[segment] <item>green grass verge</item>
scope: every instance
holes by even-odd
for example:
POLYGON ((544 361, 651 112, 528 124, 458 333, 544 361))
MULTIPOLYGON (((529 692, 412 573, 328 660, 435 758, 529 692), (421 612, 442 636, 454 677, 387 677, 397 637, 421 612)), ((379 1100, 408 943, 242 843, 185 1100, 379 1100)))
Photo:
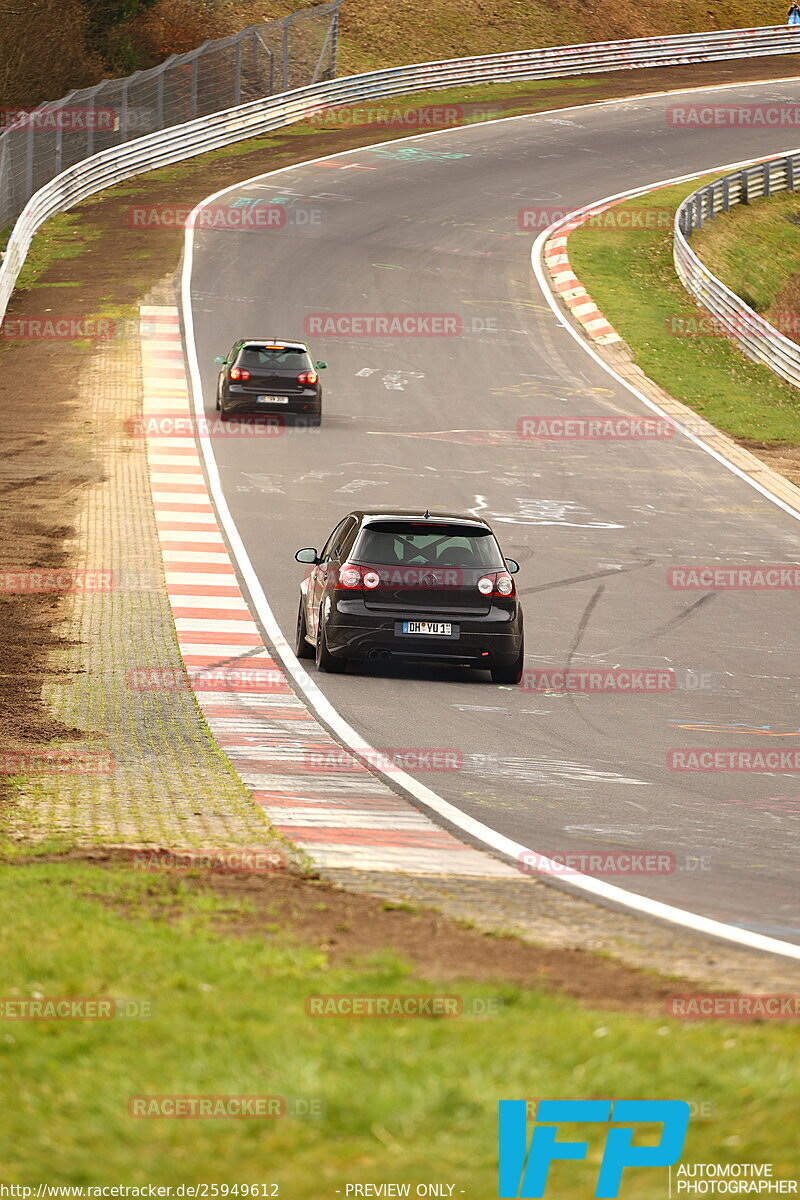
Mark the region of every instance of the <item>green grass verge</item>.
MULTIPOLYGON (((585 225, 569 236, 569 255, 576 273, 602 311, 631 348, 636 362, 651 379, 731 436, 770 445, 800 444, 800 401, 797 392, 764 367, 751 362, 728 339, 707 336, 689 337, 674 333, 673 317, 697 316, 699 312, 677 278, 672 261, 672 229, 619 229, 585 225)), ((671 210, 705 180, 656 190, 614 209, 615 214, 654 208, 671 210)))
MULTIPOLYGON (((4 1113, 0 1138, 4 1183, 276 1182, 282 1196, 320 1199, 349 1181, 449 1181, 472 1197, 496 1196, 496 1104, 501 1097, 678 1097, 708 1106, 711 1118, 691 1122, 685 1160, 771 1161, 778 1173, 789 1173, 794 1144, 793 1029, 781 1024, 684 1023, 590 1010, 569 999, 512 987, 450 982, 437 990, 471 999, 501 996, 503 1008, 495 1017, 444 1019, 312 1019, 304 1013, 308 993, 436 991, 435 984, 418 981, 389 953, 346 969, 331 969, 323 947, 292 943, 285 935, 234 937, 224 927, 247 909, 233 900, 188 889, 185 883, 120 867, 104 869, 74 861, 0 868, 0 926, 4 930, 0 997, 106 996, 152 1001, 152 1017, 91 1022, 0 1020, 0 1060, 4 1113), (284 1094, 322 1099, 326 1115, 310 1119, 135 1120, 127 1114, 131 1094, 284 1094)), ((592 1150, 588 1163, 554 1167, 560 1198, 575 1200, 592 1194, 601 1147, 596 1130, 586 1130, 592 1150)), ((631 1171, 624 1182, 627 1200, 645 1200, 666 1193, 664 1172, 631 1171)))

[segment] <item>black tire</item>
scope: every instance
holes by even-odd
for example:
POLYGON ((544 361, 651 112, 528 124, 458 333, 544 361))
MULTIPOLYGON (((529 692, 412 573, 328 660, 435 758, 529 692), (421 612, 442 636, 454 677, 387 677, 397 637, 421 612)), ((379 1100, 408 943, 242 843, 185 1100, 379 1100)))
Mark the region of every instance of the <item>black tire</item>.
POLYGON ((491 676, 492 682, 496 684, 517 685, 521 681, 524 665, 524 642, 520 649, 519 657, 510 665, 506 666, 491 666, 491 676))
POLYGON ((297 623, 296 643, 295 652, 298 659, 311 659, 315 657, 315 649, 307 639, 307 627, 303 600, 301 599, 299 605, 297 623))
POLYGON ((345 659, 338 659, 333 657, 328 649, 324 626, 320 618, 320 626, 317 640, 315 657, 317 669, 328 673, 342 673, 346 671, 347 663, 345 659))
POLYGON ((307 423, 307 427, 320 427, 322 423, 322 413, 321 412, 308 414, 307 423))

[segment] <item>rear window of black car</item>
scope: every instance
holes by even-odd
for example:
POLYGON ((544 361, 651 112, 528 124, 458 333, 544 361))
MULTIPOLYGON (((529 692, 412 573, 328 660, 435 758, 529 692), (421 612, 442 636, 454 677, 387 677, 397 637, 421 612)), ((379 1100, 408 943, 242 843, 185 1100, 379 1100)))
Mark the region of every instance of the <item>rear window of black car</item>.
POLYGON ((487 529, 453 523, 433 525, 427 522, 414 522, 388 521, 371 523, 363 527, 350 557, 353 561, 378 565, 397 565, 420 566, 434 565, 491 570, 503 570, 505 565, 494 535, 487 529))
POLYGON ((292 347, 280 348, 250 345, 243 347, 239 354, 236 365, 246 368, 298 371, 313 369, 313 364, 308 353, 304 350, 292 347))

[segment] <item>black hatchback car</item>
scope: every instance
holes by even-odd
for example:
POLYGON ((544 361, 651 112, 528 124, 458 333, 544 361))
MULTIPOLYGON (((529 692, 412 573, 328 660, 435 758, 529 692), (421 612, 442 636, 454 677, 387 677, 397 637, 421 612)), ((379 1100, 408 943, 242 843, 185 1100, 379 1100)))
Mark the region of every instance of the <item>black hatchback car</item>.
POLYGON ((300 588, 296 649, 298 658, 315 658, 319 670, 343 672, 349 660, 428 660, 490 670, 494 683, 517 684, 522 676, 524 657, 523 616, 512 576, 520 569, 516 560, 504 558, 491 527, 481 519, 457 513, 414 510, 351 512, 337 525, 320 552, 313 548, 300 549, 294 557, 312 567, 300 588))
POLYGON ((303 343, 279 340, 242 339, 236 342, 226 357, 217 356, 213 361, 221 367, 217 386, 216 407, 223 417, 253 413, 288 413, 306 415, 308 424, 320 425, 322 409, 322 391, 318 371, 328 367, 326 362, 312 360, 308 347, 303 343))

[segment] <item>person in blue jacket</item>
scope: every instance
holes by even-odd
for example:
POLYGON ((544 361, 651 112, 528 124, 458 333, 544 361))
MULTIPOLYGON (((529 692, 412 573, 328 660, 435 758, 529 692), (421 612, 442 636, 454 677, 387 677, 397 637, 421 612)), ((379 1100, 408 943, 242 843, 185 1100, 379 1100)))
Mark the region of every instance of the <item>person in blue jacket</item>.
POLYGON ((788 25, 800 25, 800 7, 797 3, 793 2, 790 7, 788 13, 788 25))

